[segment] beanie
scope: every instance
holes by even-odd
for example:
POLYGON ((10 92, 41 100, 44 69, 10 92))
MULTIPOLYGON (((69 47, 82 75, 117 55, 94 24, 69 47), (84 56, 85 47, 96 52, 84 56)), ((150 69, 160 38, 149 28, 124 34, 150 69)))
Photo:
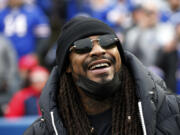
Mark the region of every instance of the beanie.
MULTIPOLYGON (((81 16, 79 16, 72 19, 63 26, 58 40, 57 43, 56 58, 56 62, 58 66, 59 71, 60 75, 64 69, 65 70, 64 68, 66 68, 66 64, 68 64, 68 51, 71 45, 76 41, 80 39, 94 35, 101 35, 108 34, 112 34, 116 36, 115 32, 106 24, 99 20, 94 18, 81 16)), ((122 62, 124 62, 125 61, 124 56, 124 54, 121 43, 119 42, 117 46, 121 57, 122 62)))
POLYGON ((33 54, 28 54, 26 55, 21 57, 18 63, 19 70, 30 70, 34 67, 40 64, 39 63, 37 56, 36 56, 33 54))

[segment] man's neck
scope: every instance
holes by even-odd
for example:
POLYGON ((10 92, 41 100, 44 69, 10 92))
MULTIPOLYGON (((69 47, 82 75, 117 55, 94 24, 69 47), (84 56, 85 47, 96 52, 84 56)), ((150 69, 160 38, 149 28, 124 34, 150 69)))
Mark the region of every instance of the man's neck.
POLYGON ((102 101, 94 100, 96 99, 91 98, 84 93, 79 87, 78 89, 79 95, 80 95, 83 106, 88 115, 93 115, 101 113, 111 108, 112 100, 112 98, 109 98, 102 101))

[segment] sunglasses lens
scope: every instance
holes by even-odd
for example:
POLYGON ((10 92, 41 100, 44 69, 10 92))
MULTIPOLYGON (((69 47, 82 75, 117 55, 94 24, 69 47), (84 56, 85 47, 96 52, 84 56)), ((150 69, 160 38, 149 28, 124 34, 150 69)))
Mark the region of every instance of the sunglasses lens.
POLYGON ((75 52, 78 53, 82 54, 85 53, 90 52, 92 48, 92 44, 90 39, 88 38, 84 38, 86 39, 77 40, 79 41, 74 42, 74 44, 76 47, 75 48, 75 52))
MULTIPOLYGON (((74 42, 74 46, 76 46, 74 48, 75 52, 81 54, 90 52, 93 46, 93 43, 92 39, 88 38, 84 38, 86 39, 77 40, 79 41, 74 42)), ((101 46, 106 49, 111 48, 115 46, 117 41, 118 41, 117 38, 113 35, 102 35, 104 36, 99 36, 98 41, 101 46)))
POLYGON ((116 39, 118 39, 113 35, 103 35, 105 36, 101 36, 99 37, 100 41, 99 39, 99 43, 103 48, 107 49, 115 46, 117 41, 116 39))

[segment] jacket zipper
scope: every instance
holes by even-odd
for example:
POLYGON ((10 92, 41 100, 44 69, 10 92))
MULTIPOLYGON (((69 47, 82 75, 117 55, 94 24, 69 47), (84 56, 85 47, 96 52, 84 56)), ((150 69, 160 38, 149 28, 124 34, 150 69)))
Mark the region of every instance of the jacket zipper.
POLYGON ((143 132, 143 135, 147 135, 145 122, 144 119, 142 107, 142 102, 140 101, 139 100, 138 105, 139 111, 141 124, 143 132))
POLYGON ((54 115, 52 110, 50 113, 51 115, 51 119, 54 131, 55 131, 55 135, 58 135, 57 129, 54 121, 54 115))

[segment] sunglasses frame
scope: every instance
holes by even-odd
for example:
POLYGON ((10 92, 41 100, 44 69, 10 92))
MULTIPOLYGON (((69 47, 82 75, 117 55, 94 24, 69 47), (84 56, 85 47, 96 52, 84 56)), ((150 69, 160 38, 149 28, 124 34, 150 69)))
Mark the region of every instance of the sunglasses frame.
MULTIPOLYGON (((113 39, 115 40, 115 42, 118 42, 119 40, 115 35, 112 35, 112 34, 102 35, 98 37, 97 39, 90 39, 90 38, 87 38, 87 39, 90 39, 90 41, 93 47, 93 43, 94 41, 98 41, 99 42, 101 40, 101 37, 107 36, 108 37, 108 36, 113 36, 113 38, 110 38, 112 40, 113 39)), ((75 45, 76 42, 80 40, 78 40, 74 42, 74 45, 69 48, 69 52, 71 52, 73 49, 75 49, 77 46, 75 45)), ((99 43, 100 46, 103 47, 101 44, 99 43)), ((80 39, 81 41, 82 39, 80 39)), ((92 47, 91 48, 92 49, 92 47)), ((86 39, 86 38, 85 39, 86 39)), ((89 51, 90 52, 90 51, 89 51)))

